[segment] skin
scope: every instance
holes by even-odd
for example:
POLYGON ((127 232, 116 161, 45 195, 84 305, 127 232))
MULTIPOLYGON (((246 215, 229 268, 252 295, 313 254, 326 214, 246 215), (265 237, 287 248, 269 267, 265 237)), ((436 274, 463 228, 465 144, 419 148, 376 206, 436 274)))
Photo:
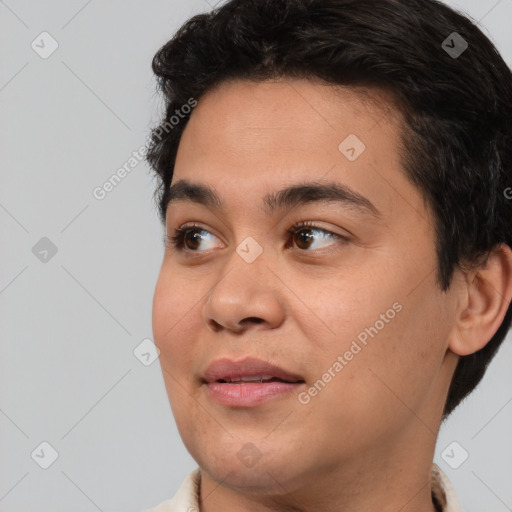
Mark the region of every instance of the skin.
POLYGON ((442 293, 436 280, 437 265, 432 215, 420 192, 405 177, 398 152, 402 121, 390 97, 381 92, 337 88, 314 81, 282 79, 262 82, 226 81, 203 96, 192 114, 180 142, 172 184, 182 179, 213 186, 223 203, 221 211, 185 201, 172 202, 167 211, 167 235, 187 223, 196 222, 206 231, 201 242, 183 253, 167 244, 154 296, 153 329, 169 399, 183 441, 201 469, 201 511, 370 511, 433 512, 429 475, 446 394, 459 356, 481 349, 499 326, 512 296, 512 256, 508 246, 500 246, 478 272, 456 270, 450 290, 442 293), (223 357, 238 359, 250 354, 303 376, 306 391, 346 352, 357 335, 371 326, 397 302, 403 307, 308 404, 300 403, 295 393, 275 398, 253 408, 228 407, 210 400, 199 377, 213 360, 223 357), (313 203, 267 214, 261 207, 264 195, 301 182, 314 180, 320 183, 337 182, 368 198, 382 214, 379 219, 343 204, 313 203), (349 134, 356 134, 367 149, 352 163, 337 148, 349 134), (250 235, 264 252, 250 265, 235 250, 250 235), (286 231, 299 221, 311 221, 316 225, 310 244, 286 231), (251 468, 244 465, 236 454, 250 441, 262 456, 251 468), (317 228, 348 237, 348 241, 331 238, 317 228))

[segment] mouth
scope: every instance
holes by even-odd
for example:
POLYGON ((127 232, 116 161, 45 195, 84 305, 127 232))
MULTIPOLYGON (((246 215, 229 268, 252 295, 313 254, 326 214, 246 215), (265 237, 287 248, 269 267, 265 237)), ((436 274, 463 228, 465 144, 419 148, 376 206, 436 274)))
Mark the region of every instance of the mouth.
POLYGON ((286 380, 270 375, 254 375, 252 376, 246 375, 235 377, 227 377, 224 379, 218 379, 216 382, 231 384, 250 383, 283 382, 292 383, 303 382, 305 381, 291 380, 286 380))
POLYGON ((225 358, 216 360, 207 368, 202 379, 210 399, 220 404, 235 407, 253 407, 273 398, 289 396, 299 387, 305 384, 305 380, 299 375, 262 360, 253 358, 247 358, 237 361, 225 358))

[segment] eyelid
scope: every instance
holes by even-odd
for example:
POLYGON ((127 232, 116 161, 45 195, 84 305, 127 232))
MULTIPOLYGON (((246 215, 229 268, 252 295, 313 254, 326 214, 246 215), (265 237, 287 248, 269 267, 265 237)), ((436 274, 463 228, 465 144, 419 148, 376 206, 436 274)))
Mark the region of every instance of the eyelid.
POLYGON ((174 233, 170 234, 166 233, 164 236, 164 242, 166 246, 170 244, 172 249, 178 250, 180 252, 191 254, 193 257, 194 253, 201 254, 207 253, 211 250, 201 251, 194 251, 187 248, 183 246, 183 244, 178 242, 178 238, 182 240, 189 230, 191 231, 193 230, 199 232, 203 231, 208 233, 214 236, 218 239, 220 238, 208 228, 196 222, 189 222, 191 223, 186 223, 174 229, 174 233))
MULTIPOLYGON (((304 250, 299 248, 295 248, 298 252, 316 254, 334 250, 330 247, 340 243, 348 243, 352 238, 352 234, 345 230, 346 235, 340 234, 316 224, 314 221, 307 220, 296 222, 286 233, 291 236, 302 230, 309 229, 316 231, 320 231, 336 240, 327 247, 313 250, 304 250)), ((192 257, 196 257, 204 254, 208 254, 212 249, 201 251, 188 249, 183 243, 183 239, 188 231, 206 232, 218 238, 211 230, 196 222, 190 222, 183 225, 174 230, 174 235, 165 234, 165 240, 166 246, 169 242, 172 248, 184 253, 188 254, 192 257)))
POLYGON ((288 230, 288 233, 293 233, 302 229, 309 228, 314 230, 318 230, 337 237, 348 240, 354 236, 348 230, 341 228, 337 228, 342 230, 344 233, 338 233, 335 231, 315 223, 315 221, 306 220, 297 222, 288 230))

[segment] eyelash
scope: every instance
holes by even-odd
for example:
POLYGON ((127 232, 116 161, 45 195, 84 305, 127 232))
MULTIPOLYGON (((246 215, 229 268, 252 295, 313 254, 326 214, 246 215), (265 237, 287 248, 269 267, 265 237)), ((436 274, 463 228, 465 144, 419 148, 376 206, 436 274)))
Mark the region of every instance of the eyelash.
MULTIPOLYGON (((210 232, 199 225, 195 224, 187 225, 175 230, 174 235, 166 235, 165 238, 166 244, 181 252, 190 252, 195 253, 206 252, 208 251, 196 251, 188 249, 184 246, 184 240, 186 235, 190 232, 196 231, 203 232, 210 232)), ((316 225, 310 221, 304 221, 296 224, 289 229, 287 233, 291 236, 295 235, 301 231, 307 229, 322 231, 330 236, 343 242, 348 242, 348 238, 338 234, 329 231, 316 225)), ((312 252, 310 251, 303 251, 304 252, 312 252)))

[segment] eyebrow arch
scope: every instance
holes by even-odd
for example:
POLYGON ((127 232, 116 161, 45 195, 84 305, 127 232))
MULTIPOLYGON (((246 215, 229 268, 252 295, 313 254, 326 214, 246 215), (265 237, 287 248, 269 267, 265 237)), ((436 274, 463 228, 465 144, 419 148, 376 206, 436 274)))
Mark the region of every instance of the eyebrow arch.
MULTIPOLYGON (((303 182, 267 195, 263 198, 264 209, 267 214, 271 214, 298 206, 318 202, 329 203, 336 202, 369 214, 377 219, 382 217, 381 213, 370 200, 345 185, 334 182, 320 184, 316 182, 303 182)), ((165 212, 171 203, 175 203, 183 201, 204 205, 214 210, 222 210, 222 201, 214 189, 210 186, 181 179, 170 187, 165 195, 165 212)))

